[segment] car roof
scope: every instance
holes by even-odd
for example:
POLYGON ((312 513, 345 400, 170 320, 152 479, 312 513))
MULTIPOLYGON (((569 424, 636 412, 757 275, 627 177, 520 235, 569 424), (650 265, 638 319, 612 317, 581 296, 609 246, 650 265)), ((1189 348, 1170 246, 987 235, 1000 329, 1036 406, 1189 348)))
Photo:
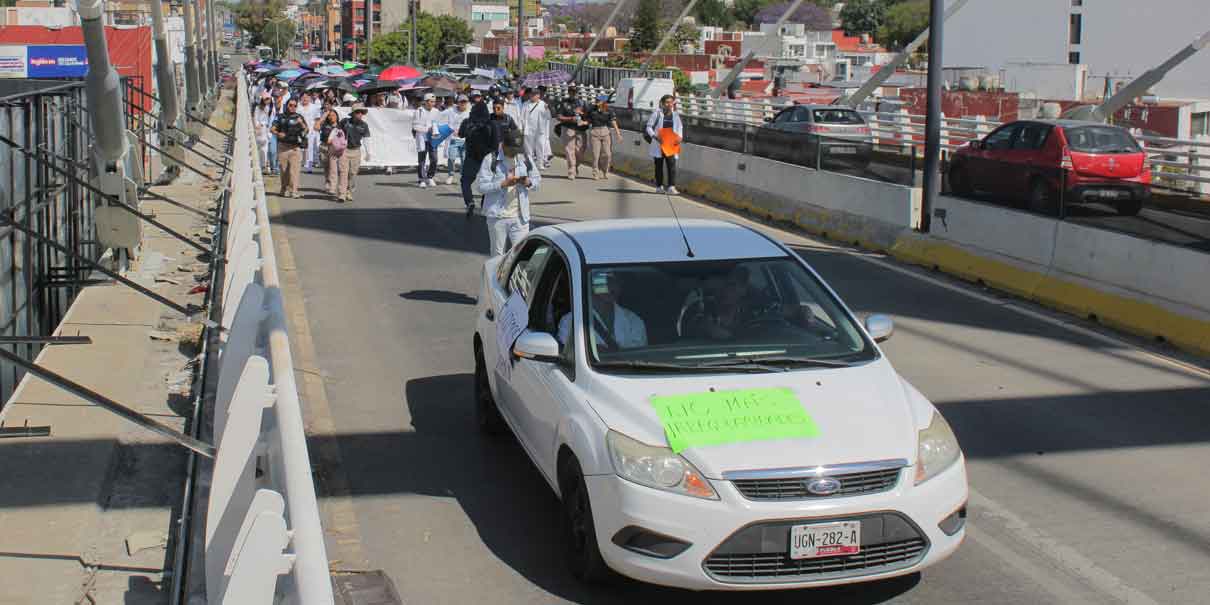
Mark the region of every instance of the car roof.
POLYGON ((687 255, 684 240, 675 220, 671 218, 619 219, 573 222, 539 228, 533 233, 552 237, 559 232, 572 239, 587 264, 619 264, 649 262, 698 261, 777 257, 786 256, 786 252, 777 243, 752 229, 732 223, 717 220, 683 219, 680 223, 693 251, 692 258, 687 255))

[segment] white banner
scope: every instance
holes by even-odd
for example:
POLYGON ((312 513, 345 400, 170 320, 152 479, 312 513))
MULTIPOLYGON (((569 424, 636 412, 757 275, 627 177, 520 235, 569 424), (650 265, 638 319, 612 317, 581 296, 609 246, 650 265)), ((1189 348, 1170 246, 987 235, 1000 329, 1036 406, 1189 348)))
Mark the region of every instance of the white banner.
POLYGON ((21 79, 27 77, 27 47, 23 45, 5 45, 0 47, 0 78, 16 78, 21 79))
MULTIPOLYGON (((364 119, 370 128, 370 137, 363 139, 361 167, 410 167, 418 165, 418 160, 415 136, 412 130, 413 110, 370 107, 364 119)), ((446 144, 439 147, 438 166, 444 166, 446 144)), ((351 114, 351 108, 340 106, 337 110, 342 119, 351 114)))

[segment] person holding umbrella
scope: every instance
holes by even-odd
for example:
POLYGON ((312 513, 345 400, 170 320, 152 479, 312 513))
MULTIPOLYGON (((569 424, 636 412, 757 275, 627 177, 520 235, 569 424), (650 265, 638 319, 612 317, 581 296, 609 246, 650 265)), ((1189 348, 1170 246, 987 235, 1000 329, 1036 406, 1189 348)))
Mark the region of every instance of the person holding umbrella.
POLYGON ((595 180, 601 180, 607 178, 611 164, 613 139, 615 135, 619 146, 622 141, 622 137, 616 116, 609 107, 609 95, 601 94, 596 97, 596 106, 588 113, 587 120, 589 124, 589 138, 592 155, 593 175, 595 180))
POLYGON ((418 176, 420 189, 437 185, 433 178, 437 168, 437 150, 432 145, 430 139, 437 134, 441 118, 440 112, 435 108, 436 96, 432 93, 426 93, 423 97, 421 106, 413 111, 413 130, 415 137, 418 156, 418 176))

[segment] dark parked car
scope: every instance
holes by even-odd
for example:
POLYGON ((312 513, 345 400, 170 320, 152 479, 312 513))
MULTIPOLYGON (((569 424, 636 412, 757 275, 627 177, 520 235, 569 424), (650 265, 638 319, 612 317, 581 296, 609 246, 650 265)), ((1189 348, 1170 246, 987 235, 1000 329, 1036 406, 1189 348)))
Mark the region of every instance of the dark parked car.
POLYGON ((1026 120, 1005 124, 981 140, 973 141, 955 151, 950 163, 948 176, 951 190, 958 195, 968 195, 978 191, 1028 200, 1031 210, 1054 214, 1061 198, 1065 204, 1099 202, 1114 206, 1121 215, 1136 215, 1150 194, 1151 175, 1144 150, 1125 128, 1091 122, 1068 120, 1026 120))
POLYGON ((871 131, 865 119, 856 110, 832 105, 798 105, 784 109, 766 121, 763 128, 805 136, 806 165, 829 166, 835 164, 844 164, 864 169, 869 165, 873 142, 871 131))

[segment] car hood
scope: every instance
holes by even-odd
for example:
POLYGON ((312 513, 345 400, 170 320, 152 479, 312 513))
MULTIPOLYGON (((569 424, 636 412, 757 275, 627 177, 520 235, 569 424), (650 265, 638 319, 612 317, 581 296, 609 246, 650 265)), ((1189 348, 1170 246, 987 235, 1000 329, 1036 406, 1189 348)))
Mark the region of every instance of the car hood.
POLYGON ((655 396, 754 388, 785 387, 792 390, 820 431, 817 437, 754 441, 688 448, 681 453, 709 478, 718 479, 727 471, 813 466, 893 459, 914 460, 916 452, 917 424, 903 383, 886 358, 862 366, 832 369, 815 368, 781 373, 650 376, 639 374, 617 375, 598 375, 592 405, 609 428, 648 444, 664 446, 668 443, 660 420, 649 399, 655 396))

